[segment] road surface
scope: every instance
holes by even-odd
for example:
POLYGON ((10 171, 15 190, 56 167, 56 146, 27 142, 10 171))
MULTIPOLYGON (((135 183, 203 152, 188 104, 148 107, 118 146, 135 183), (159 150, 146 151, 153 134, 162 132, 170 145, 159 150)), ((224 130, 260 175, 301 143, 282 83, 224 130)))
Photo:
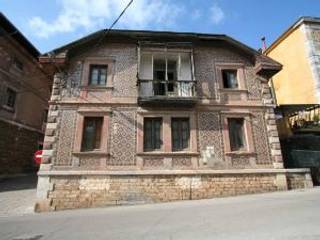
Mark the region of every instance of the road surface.
POLYGON ((254 240, 300 240, 320 240, 320 188, 292 191, 206 200, 184 201, 171 203, 89 209, 76 210, 18 216, 0 217, 0 239, 16 240, 73 239, 77 240, 110 239, 119 239, 128 240, 133 239, 144 240, 162 239, 175 240, 179 239, 188 240, 217 239, 229 240, 233 239, 254 240))

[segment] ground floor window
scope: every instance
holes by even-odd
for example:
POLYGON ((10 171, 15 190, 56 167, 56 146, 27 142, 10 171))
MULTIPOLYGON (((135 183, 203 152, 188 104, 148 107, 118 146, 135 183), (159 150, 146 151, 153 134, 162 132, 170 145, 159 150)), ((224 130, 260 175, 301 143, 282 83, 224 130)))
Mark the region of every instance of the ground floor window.
POLYGON ((84 151, 92 151, 98 149, 100 149, 101 139, 101 134, 103 119, 103 117, 85 117, 84 120, 83 132, 81 150, 84 151))
POLYGON ((144 118, 144 151, 151 151, 160 150, 162 146, 162 138, 161 134, 162 124, 162 118, 144 118))
POLYGON ((230 147, 231 151, 238 151, 245 150, 246 146, 246 140, 244 128, 244 118, 228 118, 228 127, 230 143, 230 147))
POLYGON ((189 148, 190 133, 190 129, 189 118, 172 118, 171 121, 172 142, 172 151, 180 151, 185 150, 189 148))

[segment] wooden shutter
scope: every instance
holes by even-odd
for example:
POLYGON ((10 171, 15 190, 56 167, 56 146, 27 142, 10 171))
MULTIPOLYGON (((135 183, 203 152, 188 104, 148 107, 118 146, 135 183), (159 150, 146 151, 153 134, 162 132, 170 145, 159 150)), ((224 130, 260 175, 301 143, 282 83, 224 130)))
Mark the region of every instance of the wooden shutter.
POLYGON ((172 150, 175 151, 180 151, 185 150, 189 148, 190 132, 189 119, 187 118, 172 118, 171 128, 172 134, 172 150))
POLYGON ((162 119, 160 118, 145 118, 144 121, 144 151, 150 151, 157 150, 161 149, 162 144, 161 133, 162 123, 162 119))

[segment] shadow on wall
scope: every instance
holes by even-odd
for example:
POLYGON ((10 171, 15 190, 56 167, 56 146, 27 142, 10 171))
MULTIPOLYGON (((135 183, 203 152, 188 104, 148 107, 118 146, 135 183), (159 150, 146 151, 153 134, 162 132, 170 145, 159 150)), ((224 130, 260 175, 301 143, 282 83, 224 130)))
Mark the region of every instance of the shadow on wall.
POLYGON ((320 136, 312 134, 301 134, 297 135, 294 135, 285 139, 280 140, 284 162, 286 168, 310 168, 313 182, 314 185, 320 185, 320 136))
POLYGON ((37 183, 37 174, 35 173, 31 173, 33 174, 25 174, 13 177, 8 177, 0 178, 0 192, 11 191, 23 190, 32 189, 36 189, 37 183))

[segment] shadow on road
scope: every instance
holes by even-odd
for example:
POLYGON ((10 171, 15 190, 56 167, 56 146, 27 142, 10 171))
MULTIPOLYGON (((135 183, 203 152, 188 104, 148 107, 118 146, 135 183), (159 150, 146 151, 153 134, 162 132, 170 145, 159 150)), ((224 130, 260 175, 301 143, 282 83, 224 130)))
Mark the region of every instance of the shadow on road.
POLYGON ((11 191, 24 190, 31 189, 35 189, 37 184, 37 177, 36 173, 27 173, 29 174, 25 174, 17 176, 0 179, 0 192, 11 191))

